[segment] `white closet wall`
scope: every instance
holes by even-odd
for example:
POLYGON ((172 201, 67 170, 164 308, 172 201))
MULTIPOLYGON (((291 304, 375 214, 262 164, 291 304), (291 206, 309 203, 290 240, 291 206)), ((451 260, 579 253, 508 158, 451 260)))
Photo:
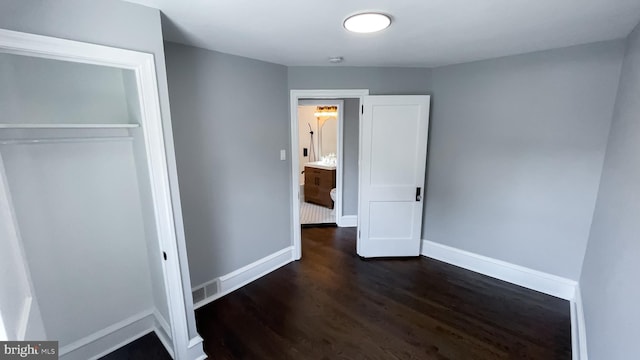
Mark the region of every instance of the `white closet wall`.
POLYGON ((131 142, 126 140, 84 143, 67 142, 3 146, 1 151, 26 254, 47 334, 59 341, 62 347, 124 319, 153 308, 149 267, 139 195, 131 142))

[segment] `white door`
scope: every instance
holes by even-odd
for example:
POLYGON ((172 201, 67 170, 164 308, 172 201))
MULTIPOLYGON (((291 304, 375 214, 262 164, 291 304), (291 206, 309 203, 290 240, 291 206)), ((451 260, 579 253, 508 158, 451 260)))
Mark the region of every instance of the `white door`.
POLYGON ((359 234, 357 250, 358 254, 364 257, 419 256, 421 246, 421 235, 428 134, 430 96, 368 96, 364 98, 360 143, 360 189, 358 225, 359 234))
POLYGON ((4 249, 0 253, 0 341, 47 340, 37 301, 35 297, 28 267, 21 243, 17 225, 13 211, 8 186, 4 172, 4 166, 0 155, 0 249, 4 249))

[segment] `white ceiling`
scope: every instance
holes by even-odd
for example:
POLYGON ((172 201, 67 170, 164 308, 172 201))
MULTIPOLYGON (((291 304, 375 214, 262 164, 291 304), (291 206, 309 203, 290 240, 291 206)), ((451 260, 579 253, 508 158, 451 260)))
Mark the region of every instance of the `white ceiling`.
POLYGON ((167 40, 286 65, 330 65, 326 59, 331 56, 344 56, 343 66, 438 66, 625 37, 640 20, 640 0, 347 0, 128 0, 132 2, 160 9, 165 15, 163 26, 167 40), (348 16, 362 11, 375 11, 391 15, 393 19, 391 27, 377 34, 352 34, 343 29, 342 22, 348 16))

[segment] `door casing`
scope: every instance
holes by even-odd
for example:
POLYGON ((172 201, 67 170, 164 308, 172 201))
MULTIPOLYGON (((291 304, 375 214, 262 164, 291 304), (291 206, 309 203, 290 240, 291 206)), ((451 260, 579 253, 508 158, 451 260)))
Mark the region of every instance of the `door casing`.
MULTIPOLYGON (((299 176, 301 169, 299 169, 299 156, 298 152, 299 146, 299 125, 297 113, 298 101, 301 99, 312 99, 322 100, 352 98, 359 99, 361 105, 364 97, 369 95, 369 89, 334 89, 332 90, 290 90, 290 125, 291 145, 290 149, 291 173, 291 222, 292 226, 291 233, 292 241, 294 248, 293 256, 295 260, 299 260, 302 256, 300 213, 300 197, 299 176)), ((341 166, 344 160, 340 158, 336 181, 342 181, 342 171, 341 166)), ((338 143, 340 155, 343 158, 343 135, 339 134, 338 143)), ((336 209, 336 218, 340 219, 342 209, 336 209)), ((342 124, 338 124, 339 128, 342 128, 342 124)), ((361 123, 361 112, 359 121, 361 123)), ((343 194, 337 194, 339 197, 343 194)))

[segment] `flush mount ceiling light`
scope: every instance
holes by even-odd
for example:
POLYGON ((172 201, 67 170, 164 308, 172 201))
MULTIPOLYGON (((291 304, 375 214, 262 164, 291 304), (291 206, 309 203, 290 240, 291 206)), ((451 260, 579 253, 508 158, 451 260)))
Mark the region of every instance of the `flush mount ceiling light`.
POLYGON ((385 14, 377 13, 361 13, 348 17, 344 22, 343 26, 349 31, 359 33, 371 33, 380 31, 390 26, 391 22, 391 18, 385 14))

